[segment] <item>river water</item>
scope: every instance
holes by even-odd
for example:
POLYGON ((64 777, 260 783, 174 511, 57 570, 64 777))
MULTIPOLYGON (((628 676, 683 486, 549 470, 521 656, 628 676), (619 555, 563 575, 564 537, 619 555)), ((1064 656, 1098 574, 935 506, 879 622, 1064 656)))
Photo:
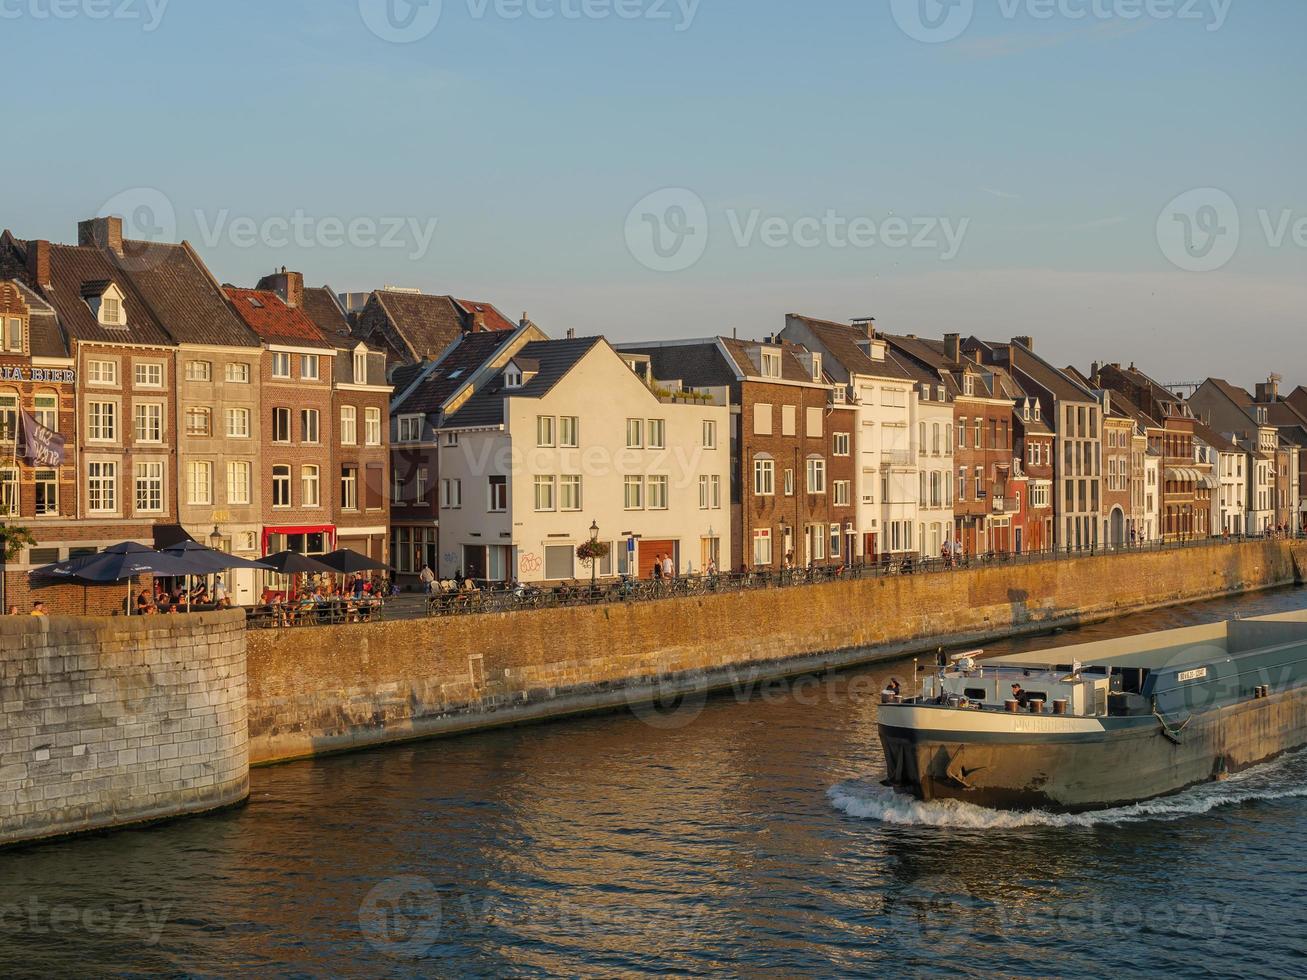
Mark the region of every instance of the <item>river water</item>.
MULTIPOLYGON (((882 764, 875 726, 880 681, 904 667, 881 665, 679 705, 663 714, 601 716, 255 771, 249 806, 215 816, 0 854, 0 975, 101 974, 432 976, 835 975, 1096 976, 1118 974, 1301 976, 1307 973, 1307 755, 1292 756, 1237 778, 1137 808, 1082 816, 1004 815, 956 805, 912 803, 879 788, 882 764)), ((1307 593, 1286 591, 1141 615, 1056 636, 998 644, 992 650, 1067 643, 1302 607, 1307 593)))

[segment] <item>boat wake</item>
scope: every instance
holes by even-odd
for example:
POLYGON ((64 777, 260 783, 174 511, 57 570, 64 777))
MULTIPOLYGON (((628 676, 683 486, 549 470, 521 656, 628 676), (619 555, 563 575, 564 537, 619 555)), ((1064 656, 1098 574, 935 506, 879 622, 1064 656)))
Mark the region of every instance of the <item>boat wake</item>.
POLYGON ((1123 807, 1077 814, 1057 814, 1039 810, 1020 812, 994 810, 958 801, 944 800, 924 803, 873 782, 852 779, 832 786, 827 794, 835 808, 852 817, 893 825, 983 830, 1037 827, 1086 827, 1129 824, 1151 821, 1173 821, 1204 814, 1218 808, 1250 802, 1307 798, 1307 750, 1239 773, 1221 782, 1208 783, 1171 796, 1123 807))

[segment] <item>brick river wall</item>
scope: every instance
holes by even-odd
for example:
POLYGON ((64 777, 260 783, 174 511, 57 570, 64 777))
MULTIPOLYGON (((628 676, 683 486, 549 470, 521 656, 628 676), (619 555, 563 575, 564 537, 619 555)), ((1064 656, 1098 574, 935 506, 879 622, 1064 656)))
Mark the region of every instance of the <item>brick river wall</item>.
POLYGON ((246 715, 245 631, 243 613, 229 612, 174 617, 122 618, 0 618, 0 845, 142 822, 212 809, 243 801, 248 793, 248 731, 246 715))
POLYGON ((674 690, 699 692, 736 683, 892 658, 946 644, 973 644, 1016 633, 1068 626, 1150 608, 1293 583, 1307 564, 1307 549, 1298 543, 1260 542, 1198 549, 980 568, 963 572, 841 582, 804 588, 726 594, 658 602, 287 631, 254 631, 249 634, 249 727, 251 763, 267 763, 400 740, 516 723, 641 702, 674 690))

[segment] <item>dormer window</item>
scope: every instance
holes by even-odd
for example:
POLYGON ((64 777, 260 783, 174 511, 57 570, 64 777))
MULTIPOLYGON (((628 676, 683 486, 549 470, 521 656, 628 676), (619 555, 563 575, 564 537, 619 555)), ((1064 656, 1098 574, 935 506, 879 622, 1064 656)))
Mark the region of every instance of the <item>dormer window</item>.
POLYGON ((108 327, 125 327, 127 323, 122 293, 114 283, 107 281, 96 281, 83 284, 82 297, 95 316, 100 325, 108 327))
POLYGON ((814 383, 820 383, 823 379, 823 373, 822 356, 818 353, 811 354, 812 372, 812 379, 814 383))
POLYGON ((1041 403, 1035 400, 1033 407, 1034 417, 1036 421, 1041 420, 1041 403))
POLYGON ((356 349, 353 355, 353 382, 356 384, 367 384, 367 353, 366 348, 361 347, 356 349))
POLYGON ((24 353, 24 318, 13 316, 5 318, 0 316, 0 326, 3 326, 3 335, 0 339, 4 351, 12 353, 24 353))
POLYGON ((964 394, 967 396, 974 396, 975 390, 975 379, 973 375, 968 374, 964 376, 964 394))
POLYGON ((506 388, 514 389, 523 387, 523 375, 516 365, 509 365, 504 374, 504 383, 506 388))
POLYGON ((771 350, 763 350, 760 357, 761 363, 762 376, 768 378, 782 378, 781 355, 779 351, 771 350))
POLYGON ((1031 420, 1031 405, 1029 401, 1024 404, 1023 415, 1023 419, 1027 422, 1031 420))

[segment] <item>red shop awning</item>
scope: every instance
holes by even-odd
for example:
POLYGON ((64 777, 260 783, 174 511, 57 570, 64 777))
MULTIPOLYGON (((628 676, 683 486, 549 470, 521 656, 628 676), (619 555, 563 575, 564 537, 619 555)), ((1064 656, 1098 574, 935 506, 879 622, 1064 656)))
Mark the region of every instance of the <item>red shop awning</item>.
POLYGON ((332 525, 316 525, 312 526, 287 526, 265 527, 262 536, 262 554, 269 554, 268 548, 270 537, 275 534, 290 535, 302 535, 321 533, 327 536, 328 550, 334 550, 336 545, 336 527, 332 525))

